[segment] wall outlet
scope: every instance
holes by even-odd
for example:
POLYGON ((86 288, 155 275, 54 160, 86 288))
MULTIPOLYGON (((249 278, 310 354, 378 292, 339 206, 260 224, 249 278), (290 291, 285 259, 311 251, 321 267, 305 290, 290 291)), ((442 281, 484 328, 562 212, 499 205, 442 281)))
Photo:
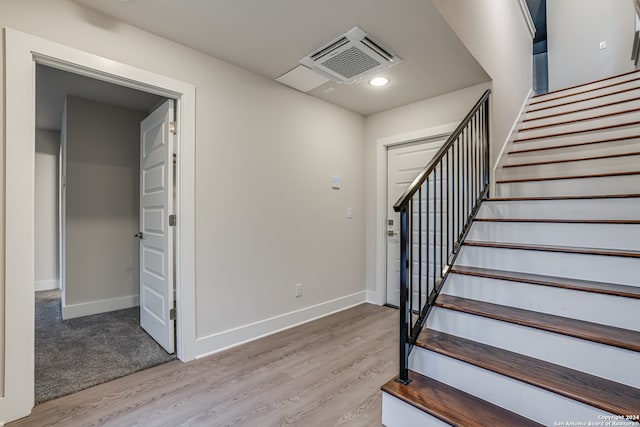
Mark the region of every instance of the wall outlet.
POLYGON ((300 283, 299 283, 295 285, 295 297, 301 297, 303 294, 303 285, 300 283))

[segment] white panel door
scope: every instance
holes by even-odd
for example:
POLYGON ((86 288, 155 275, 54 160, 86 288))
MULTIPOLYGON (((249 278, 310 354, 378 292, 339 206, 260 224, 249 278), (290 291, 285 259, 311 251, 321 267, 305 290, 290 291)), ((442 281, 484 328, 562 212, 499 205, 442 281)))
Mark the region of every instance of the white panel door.
POLYGON ((399 306, 400 268, 400 215, 393 210, 393 206, 415 178, 420 173, 446 140, 446 136, 437 138, 389 147, 387 154, 387 173, 388 177, 387 194, 387 220, 386 224, 387 234, 387 260, 386 301, 388 305, 399 306))
POLYGON ((173 306, 173 231, 169 225, 169 215, 173 213, 173 135, 170 129, 170 124, 174 116, 174 100, 168 100, 141 122, 140 188, 140 266, 140 317, 141 327, 151 336, 169 353, 174 353, 175 343, 174 320, 171 319, 170 312, 173 306))

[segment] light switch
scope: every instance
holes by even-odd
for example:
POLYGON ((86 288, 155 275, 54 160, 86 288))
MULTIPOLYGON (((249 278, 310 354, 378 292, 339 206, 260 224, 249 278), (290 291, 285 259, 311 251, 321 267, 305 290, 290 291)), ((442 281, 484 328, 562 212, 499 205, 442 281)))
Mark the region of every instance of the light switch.
POLYGON ((341 180, 339 176, 334 176, 332 179, 332 189, 337 190, 339 190, 341 187, 341 180))
POLYGON ((351 207, 348 207, 347 210, 347 219, 352 219, 353 215, 353 211, 351 207))
POLYGON ((599 45, 600 50, 602 50, 607 48, 607 42, 605 41, 601 41, 599 45))

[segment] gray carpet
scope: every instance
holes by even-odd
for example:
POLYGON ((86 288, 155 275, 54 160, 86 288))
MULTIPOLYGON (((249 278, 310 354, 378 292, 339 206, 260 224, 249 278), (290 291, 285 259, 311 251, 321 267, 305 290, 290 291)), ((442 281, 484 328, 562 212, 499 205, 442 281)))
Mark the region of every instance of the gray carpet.
POLYGON ((175 359, 175 355, 169 355, 149 336, 139 327, 139 311, 138 307, 61 321, 60 291, 36 292, 35 345, 35 401, 39 403, 65 395, 175 359))

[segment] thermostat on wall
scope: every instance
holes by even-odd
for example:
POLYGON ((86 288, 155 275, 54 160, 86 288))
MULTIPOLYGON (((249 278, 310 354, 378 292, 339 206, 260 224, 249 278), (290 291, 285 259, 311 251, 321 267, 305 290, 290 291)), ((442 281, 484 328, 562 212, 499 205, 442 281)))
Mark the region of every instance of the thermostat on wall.
POLYGON ((332 189, 337 190, 339 190, 341 187, 341 180, 339 176, 334 176, 332 179, 332 189))

